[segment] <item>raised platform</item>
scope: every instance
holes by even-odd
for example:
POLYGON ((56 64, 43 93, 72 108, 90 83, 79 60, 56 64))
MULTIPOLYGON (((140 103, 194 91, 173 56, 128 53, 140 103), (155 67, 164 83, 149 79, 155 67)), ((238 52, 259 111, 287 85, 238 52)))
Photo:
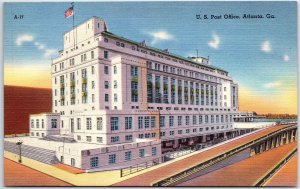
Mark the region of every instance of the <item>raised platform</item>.
POLYGON ((41 140, 52 141, 62 142, 69 143, 76 143, 77 141, 71 136, 65 135, 67 136, 63 135, 48 135, 50 136, 46 136, 42 138, 41 139, 41 140))

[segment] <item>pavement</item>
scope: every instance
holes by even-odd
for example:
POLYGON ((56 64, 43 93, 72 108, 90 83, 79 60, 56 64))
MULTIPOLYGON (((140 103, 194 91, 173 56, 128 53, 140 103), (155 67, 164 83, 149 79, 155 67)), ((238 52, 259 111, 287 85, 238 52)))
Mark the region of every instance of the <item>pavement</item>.
POLYGON ((71 184, 45 174, 27 167, 19 163, 10 160, 5 158, 4 161, 4 185, 7 186, 72 186, 71 184))
POLYGON ((297 170, 297 163, 298 155, 296 154, 277 172, 266 182, 264 186, 272 187, 275 186, 279 186, 284 187, 282 186, 289 187, 293 187, 297 186, 297 175, 298 177, 297 170))

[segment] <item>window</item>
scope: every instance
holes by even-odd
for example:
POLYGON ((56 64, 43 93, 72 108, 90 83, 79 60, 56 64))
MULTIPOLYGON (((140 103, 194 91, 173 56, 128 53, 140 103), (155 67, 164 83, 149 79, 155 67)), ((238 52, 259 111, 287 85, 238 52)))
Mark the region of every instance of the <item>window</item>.
POLYGON ((155 117, 153 115, 151 118, 151 127, 153 128, 157 127, 155 125, 155 117))
POLYGON ((104 51, 104 59, 108 59, 108 51, 104 51))
POLYGON ((208 115, 205 115, 205 123, 208 123, 209 121, 208 115))
POLYGON ((133 137, 133 135, 126 135, 125 138, 126 141, 132 141, 133 137))
POLYGON ((104 66, 104 72, 105 74, 109 74, 109 71, 108 66, 104 66))
POLYGON ((42 119, 41 122, 41 127, 44 128, 44 119, 42 119))
POLYGON ((132 80, 131 83, 131 101, 134 102, 138 102, 138 81, 136 80, 132 80))
POLYGON ((99 158, 97 157, 93 157, 91 158, 90 159, 90 165, 91 169, 93 167, 98 167, 99 162, 99 158))
POLYGON ((126 152, 125 153, 125 161, 130 161, 132 158, 132 152, 130 151, 126 152))
POLYGON ((143 117, 138 117, 138 128, 141 129, 143 128, 143 117))
POLYGON ((35 127, 34 126, 34 121, 35 120, 31 119, 31 128, 35 127))
POLYGON ((169 125, 170 127, 174 126, 174 116, 170 116, 169 119, 169 125))
POLYGON ((80 118, 77 118, 77 130, 80 130, 81 128, 81 123, 80 118))
POLYGON ((190 130, 188 129, 186 129, 186 133, 190 133, 190 130))
POLYGON ((110 118, 111 122, 111 130, 114 131, 118 130, 119 128, 119 124, 118 120, 119 122, 118 117, 112 117, 110 118))
POLYGON ((178 126, 181 126, 182 124, 182 116, 178 116, 178 126))
POLYGON ((165 127, 165 116, 160 116, 160 127, 165 127))
POLYGON ((103 128, 103 121, 102 117, 98 117, 97 120, 97 130, 102 130, 103 128))
POLYGON ((91 118, 86 118, 86 128, 87 130, 91 130, 92 129, 91 118))
POLYGON ((92 67, 92 74, 96 73, 95 72, 95 69, 93 65, 92 67))
POLYGON ((92 81, 92 89, 95 89, 95 83, 96 82, 92 81))
POLYGON ((109 87, 109 82, 107 81, 104 82, 105 89, 108 89, 109 87))
POLYGON ((140 158, 144 158, 145 156, 145 149, 139 149, 139 156, 140 158))
POLYGON ((51 119, 51 128, 57 128, 57 119, 51 119))
POLYGON ((94 59, 94 51, 91 51, 91 59, 94 59))
POLYGON ((109 164, 115 164, 116 162, 116 154, 113 154, 109 155, 109 164))
POLYGON ((211 123, 214 123, 214 115, 211 115, 211 123))
POLYGON ((157 154, 157 148, 156 147, 152 147, 152 156, 158 155, 157 154))
POLYGON ((139 134, 138 137, 138 138, 142 138, 140 139, 144 138, 144 135, 143 134, 139 134))
POLYGON ((153 138, 155 138, 156 134, 157 133, 152 133, 151 136, 153 138))
POLYGON ((117 82, 118 81, 114 80, 114 87, 116 90, 117 86, 117 82))
POLYGON ((99 143, 103 143, 103 138, 101 137, 97 137, 97 142, 99 143))
POLYGON ((111 136, 111 141, 112 143, 120 141, 119 140, 119 136, 113 136, 112 138, 111 136))
POLYGON ((73 158, 71 158, 71 165, 74 166, 75 166, 75 159, 73 158))
POLYGON ((91 142, 92 141, 91 136, 86 136, 86 140, 87 142, 91 142))
POLYGON ((132 129, 132 117, 125 117, 125 129, 127 130, 132 129))
POLYGON ((105 102, 109 102, 109 95, 107 94, 105 94, 105 102))
POLYGON ((199 117, 199 124, 202 124, 203 122, 201 114, 199 117))
POLYGON ((114 66, 114 74, 117 74, 117 66, 114 66))
POLYGON ((197 116, 193 116, 193 125, 196 125, 197 124, 196 117, 197 116))
POLYGON ((178 134, 182 134, 182 130, 178 130, 178 134))
POLYGON ((117 102, 118 100, 117 95, 118 94, 114 93, 114 102, 117 102))
POLYGON ((36 119, 36 128, 39 128, 39 119, 36 119))
POLYGON ((95 102, 95 96, 96 95, 92 94, 92 102, 95 102))
POLYGON ((138 76, 138 67, 136 66, 131 66, 131 76, 138 76))
POLYGON ((146 116, 148 117, 145 117, 145 128, 149 128, 150 126, 150 117, 146 116))
POLYGON ((186 125, 189 125, 189 116, 186 116, 186 125))

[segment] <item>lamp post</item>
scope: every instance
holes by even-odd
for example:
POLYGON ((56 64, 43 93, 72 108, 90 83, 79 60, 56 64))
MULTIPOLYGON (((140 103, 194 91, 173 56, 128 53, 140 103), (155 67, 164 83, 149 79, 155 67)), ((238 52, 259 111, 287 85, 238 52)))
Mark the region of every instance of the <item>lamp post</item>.
POLYGON ((18 140, 20 141, 16 142, 16 145, 20 146, 19 147, 19 158, 18 162, 21 163, 22 163, 22 159, 21 156, 22 158, 21 153, 21 146, 23 142, 24 141, 18 140))

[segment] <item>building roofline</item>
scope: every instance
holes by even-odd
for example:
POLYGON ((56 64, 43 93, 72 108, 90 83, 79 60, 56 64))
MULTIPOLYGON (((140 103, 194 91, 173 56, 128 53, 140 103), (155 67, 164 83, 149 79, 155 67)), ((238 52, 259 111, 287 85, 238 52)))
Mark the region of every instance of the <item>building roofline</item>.
MULTIPOLYGON (((139 47, 154 51, 162 54, 176 58, 192 63, 196 65, 201 66, 208 68, 213 69, 224 72, 228 74, 228 71, 226 71, 217 67, 209 65, 201 64, 193 61, 189 59, 179 55, 171 53, 168 53, 160 49, 153 47, 146 45, 148 46, 143 46, 139 43, 137 42, 115 34, 110 32, 105 31, 100 33, 118 39, 126 41, 134 44, 138 46, 139 47)), ((202 56, 201 58, 203 58, 202 56)))
MULTIPOLYGON (((91 17, 87 19, 86 19, 80 23, 76 25, 74 25, 74 29, 75 29, 81 25, 85 23, 90 20, 96 18, 94 19, 99 19, 104 20, 102 18, 95 16, 93 16, 91 17)), ((67 33, 72 31, 73 29, 72 27, 72 29, 64 32, 63 34, 65 35, 67 33)))

